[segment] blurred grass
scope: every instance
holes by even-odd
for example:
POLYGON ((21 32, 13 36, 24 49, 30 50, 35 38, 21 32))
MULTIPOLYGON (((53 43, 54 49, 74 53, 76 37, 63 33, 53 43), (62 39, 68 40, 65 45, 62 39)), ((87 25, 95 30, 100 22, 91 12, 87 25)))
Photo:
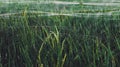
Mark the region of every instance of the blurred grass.
POLYGON ((3 3, 0 7, 1 11, 0 9, 0 14, 7 13, 17 13, 15 12, 19 13, 17 12, 23 12, 26 7, 28 12, 36 11, 40 12, 39 11, 47 12, 51 12, 64 13, 93 13, 104 12, 115 11, 119 11, 120 9, 119 10, 120 7, 118 6, 112 6, 108 5, 110 6, 104 5, 106 6, 102 5, 94 5, 90 4, 92 5, 88 5, 82 4, 84 5, 76 4, 68 4, 70 5, 62 4, 52 4, 54 3, 47 4, 43 4, 39 2, 37 3, 38 2, 34 3, 25 3, 27 2, 23 3, 18 3, 14 2, 16 3, 12 2, 14 3, 3 3), (46 8, 48 9, 45 9, 46 8))

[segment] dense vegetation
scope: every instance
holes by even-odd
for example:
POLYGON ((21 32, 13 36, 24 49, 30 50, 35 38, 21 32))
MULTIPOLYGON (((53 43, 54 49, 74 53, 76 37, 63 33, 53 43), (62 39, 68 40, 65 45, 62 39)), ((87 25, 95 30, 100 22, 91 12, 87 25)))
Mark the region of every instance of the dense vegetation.
POLYGON ((2 3, 4 4, 1 4, 0 10, 1 8, 0 12, 1 14, 6 13, 17 13, 15 12, 19 13, 17 12, 23 12, 25 10, 29 11, 28 12, 33 11, 37 11, 41 12, 39 11, 49 12, 53 12, 62 13, 60 12, 65 13, 74 13, 72 12, 77 13, 92 13, 105 12, 116 11, 120 10, 120 8, 119 10, 120 6, 110 6, 96 5, 83 5, 85 4, 81 5, 77 4, 71 5, 73 4, 68 5, 64 4, 60 5, 62 4, 45 4, 39 3, 41 4, 37 3, 12 3, 8 4, 2 3), (46 8, 48 9, 45 9, 46 8))
MULTIPOLYGON (((85 13, 83 14, 77 14, 81 16, 76 16, 58 15, 53 15, 49 16, 45 13, 44 12, 45 16, 42 15, 44 14, 38 13, 29 13, 31 10, 30 6, 31 7, 35 8, 33 10, 37 11, 42 10, 40 11, 45 11, 46 5, 43 7, 39 7, 41 5, 38 5, 38 9, 31 5, 29 5, 24 6, 23 4, 21 8, 19 4, 10 5, 9 6, 6 4, 7 9, 4 5, 1 9, 5 9, 5 12, 4 10, 0 10, 1 14, 0 19, 0 67, 116 67, 120 66, 120 59, 119 61, 120 55, 120 22, 119 24, 120 18, 120 13, 118 8, 117 7, 113 9, 112 8, 114 7, 105 8, 107 7, 96 6, 96 7, 84 5, 84 6, 73 5, 67 6, 67 8, 64 13, 68 13, 68 11, 76 13, 85 13), (8 15, 5 15, 5 13, 11 13, 14 12, 19 14, 8 15), (113 12, 109 15, 105 14, 104 13, 108 13, 106 12, 113 12), (93 13, 92 15, 86 16, 86 14, 88 15, 89 13, 93 13), (102 15, 95 15, 98 13, 103 13, 102 15), (15 6, 13 5, 16 5, 16 8, 11 8, 15 6), (96 11, 92 11, 93 8, 96 11), (79 10, 77 9, 80 8, 79 10), (102 11, 99 10, 101 9, 102 11)), ((48 5, 50 8, 45 12, 59 12, 60 11, 56 11, 54 7, 53 9, 54 3, 52 6, 48 5)))

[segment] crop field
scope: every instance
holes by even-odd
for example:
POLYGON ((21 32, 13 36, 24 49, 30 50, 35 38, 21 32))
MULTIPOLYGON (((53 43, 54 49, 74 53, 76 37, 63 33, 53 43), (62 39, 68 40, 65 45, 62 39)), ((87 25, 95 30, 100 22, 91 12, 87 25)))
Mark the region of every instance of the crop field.
POLYGON ((16 0, 8 0, 2 1, 0 0, 0 67, 119 67, 120 65, 120 11, 120 2, 117 0, 111 0, 111 2, 107 3, 108 0, 104 0, 106 1, 106 3, 95 0, 87 0, 83 1, 77 0, 66 0, 52 1, 29 0, 31 1, 23 0, 20 1, 16 0))

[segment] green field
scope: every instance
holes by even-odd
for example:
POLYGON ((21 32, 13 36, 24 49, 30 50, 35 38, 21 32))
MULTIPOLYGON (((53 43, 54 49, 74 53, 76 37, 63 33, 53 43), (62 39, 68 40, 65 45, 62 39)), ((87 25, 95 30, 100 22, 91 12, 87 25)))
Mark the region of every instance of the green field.
POLYGON ((86 5, 85 3, 81 4, 56 4, 52 3, 48 4, 32 3, 2 3, 4 2, 0 3, 0 67, 119 67, 120 65, 120 34, 120 7, 118 6, 113 6, 93 5, 86 5))

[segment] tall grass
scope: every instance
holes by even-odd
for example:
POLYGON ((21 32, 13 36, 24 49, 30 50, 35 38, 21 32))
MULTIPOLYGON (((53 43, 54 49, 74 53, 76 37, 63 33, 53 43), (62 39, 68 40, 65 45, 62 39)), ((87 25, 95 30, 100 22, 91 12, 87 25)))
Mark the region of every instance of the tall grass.
POLYGON ((118 67, 120 64, 119 65, 120 59, 119 61, 120 55, 119 57, 120 45, 120 26, 119 20, 120 22, 120 17, 119 13, 110 15, 110 16, 105 15, 101 15, 97 17, 93 15, 89 17, 84 16, 84 15, 80 17, 72 16, 59 15, 55 16, 40 16, 36 14, 31 14, 27 13, 27 8, 23 8, 25 9, 22 14, 6 16, 0 16, 0 66, 3 67, 118 67))

